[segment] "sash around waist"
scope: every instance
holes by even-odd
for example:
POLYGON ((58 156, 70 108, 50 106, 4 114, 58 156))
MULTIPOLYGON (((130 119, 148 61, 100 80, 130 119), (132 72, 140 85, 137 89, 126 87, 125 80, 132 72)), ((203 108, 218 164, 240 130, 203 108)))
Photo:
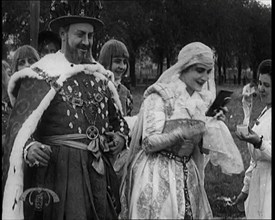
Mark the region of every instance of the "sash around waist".
POLYGON ((55 146, 61 145, 66 147, 70 147, 74 148, 91 152, 94 157, 94 159, 92 163, 93 168, 95 169, 98 174, 104 175, 105 173, 104 163, 105 163, 102 158, 103 154, 109 152, 109 147, 106 139, 103 135, 99 135, 96 139, 91 140, 89 144, 86 144, 79 141, 87 139, 87 135, 85 134, 64 134, 66 135, 61 135, 45 136, 41 139, 42 143, 44 143, 50 145, 57 145, 55 146))
POLYGON ((83 143, 78 140, 86 139, 88 139, 87 138, 86 134, 66 134, 64 135, 60 135, 46 136, 41 138, 41 141, 46 144, 51 145, 62 145, 68 147, 72 147, 78 149, 84 150, 88 150, 88 144, 83 143))

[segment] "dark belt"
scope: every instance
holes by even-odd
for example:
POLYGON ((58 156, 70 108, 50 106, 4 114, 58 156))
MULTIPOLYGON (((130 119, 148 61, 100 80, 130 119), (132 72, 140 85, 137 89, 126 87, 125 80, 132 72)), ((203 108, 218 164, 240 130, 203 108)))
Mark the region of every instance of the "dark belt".
POLYGON ((180 157, 176 155, 171 152, 164 151, 160 151, 159 153, 164 156, 170 159, 174 159, 174 160, 182 163, 185 164, 190 160, 191 156, 184 156, 180 157))

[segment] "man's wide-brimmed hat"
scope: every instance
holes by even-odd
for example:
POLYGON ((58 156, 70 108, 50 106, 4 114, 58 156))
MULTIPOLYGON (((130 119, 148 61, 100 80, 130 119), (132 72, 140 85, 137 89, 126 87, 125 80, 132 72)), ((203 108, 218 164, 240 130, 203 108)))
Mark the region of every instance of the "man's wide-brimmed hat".
POLYGON ((98 17, 99 17, 99 12, 102 8, 100 1, 86 1, 88 0, 71 1, 69 5, 67 0, 56 0, 52 2, 50 11, 51 19, 52 19, 49 24, 49 27, 53 32, 58 33, 60 27, 65 27, 71 24, 82 23, 86 23, 90 24, 94 26, 95 30, 98 30, 102 28, 104 24, 98 17))
POLYGON ((49 25, 50 28, 53 32, 58 33, 60 27, 64 27, 71 24, 80 23, 88 23, 94 26, 95 30, 96 30, 100 29, 103 25, 103 23, 101 20, 94 18, 83 16, 67 15, 69 16, 63 16, 55 19, 50 22, 49 25))

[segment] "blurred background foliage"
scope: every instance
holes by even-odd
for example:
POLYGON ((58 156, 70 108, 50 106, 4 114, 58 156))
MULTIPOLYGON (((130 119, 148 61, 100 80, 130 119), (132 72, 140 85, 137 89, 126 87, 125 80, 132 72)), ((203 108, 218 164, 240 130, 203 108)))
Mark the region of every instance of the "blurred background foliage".
MULTIPOLYGON (((124 42, 128 47, 130 54, 130 72, 132 84, 135 87, 135 64, 137 59, 141 59, 144 55, 149 56, 152 61, 158 65, 158 70, 159 74, 163 72, 164 61, 167 68, 176 61, 176 55, 183 46, 193 41, 199 41, 204 43, 215 49, 217 57, 217 70, 219 75, 236 60, 240 74, 242 68, 251 67, 254 73, 255 77, 257 65, 264 59, 271 57, 271 6, 264 5, 255 0, 155 0, 101 1, 89 0, 101 5, 99 16, 105 23, 104 29, 96 35, 93 54, 96 59, 100 50, 104 42, 111 38, 115 38, 124 42)), ((30 1, 14 0, 3 0, 2 5, 2 57, 5 58, 10 50, 14 50, 19 46, 30 43, 30 1)), ((45 30, 50 17, 49 11, 52 0, 40 0, 40 10, 39 31, 45 30)), ((67 0, 70 2, 80 0, 67 0)))

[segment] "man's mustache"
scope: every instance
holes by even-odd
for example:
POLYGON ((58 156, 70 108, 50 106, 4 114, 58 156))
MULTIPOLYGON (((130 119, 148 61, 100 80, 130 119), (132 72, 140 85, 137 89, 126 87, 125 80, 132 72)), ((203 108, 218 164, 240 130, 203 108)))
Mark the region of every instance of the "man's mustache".
POLYGON ((76 47, 79 49, 86 50, 90 50, 91 47, 90 46, 80 45, 76 47))

